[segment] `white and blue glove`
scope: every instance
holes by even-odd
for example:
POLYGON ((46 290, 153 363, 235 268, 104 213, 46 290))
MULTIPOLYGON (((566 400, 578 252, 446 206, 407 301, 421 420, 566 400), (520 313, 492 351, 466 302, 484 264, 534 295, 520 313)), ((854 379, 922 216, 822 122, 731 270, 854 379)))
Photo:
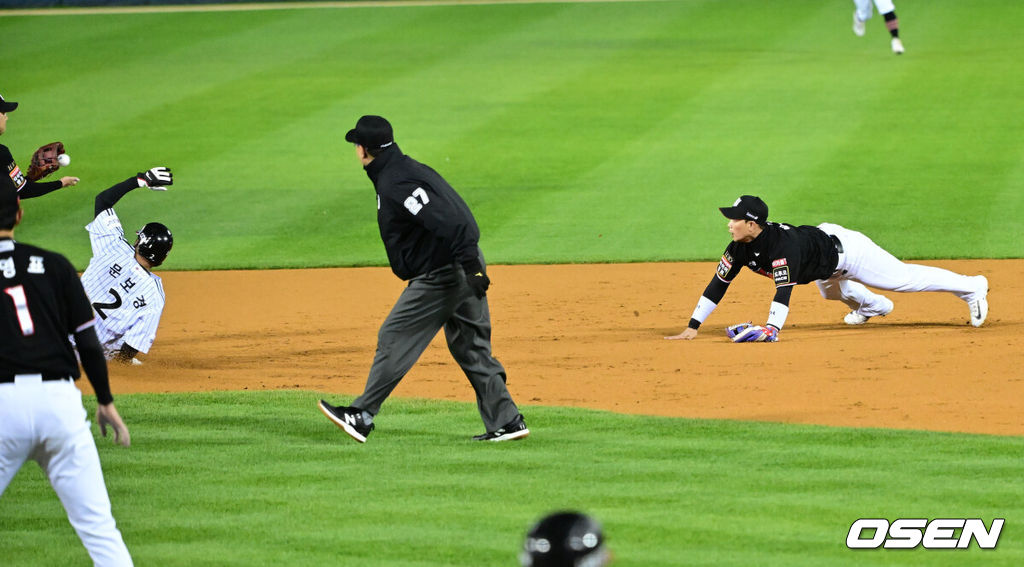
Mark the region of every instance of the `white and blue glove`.
POLYGON ((771 325, 762 326, 758 325, 754 325, 748 322, 730 326, 726 330, 727 335, 734 343, 753 342, 777 342, 778 338, 779 330, 771 325))

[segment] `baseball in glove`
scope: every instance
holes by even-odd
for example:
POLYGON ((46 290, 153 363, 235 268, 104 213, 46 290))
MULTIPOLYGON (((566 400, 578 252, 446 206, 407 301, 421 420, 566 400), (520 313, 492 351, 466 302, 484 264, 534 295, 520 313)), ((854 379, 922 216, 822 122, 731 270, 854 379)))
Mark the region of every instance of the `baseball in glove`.
POLYGON ((51 174, 59 168, 58 156, 65 153, 64 144, 58 141, 43 146, 36 150, 32 157, 30 168, 26 176, 29 181, 37 181, 51 174))

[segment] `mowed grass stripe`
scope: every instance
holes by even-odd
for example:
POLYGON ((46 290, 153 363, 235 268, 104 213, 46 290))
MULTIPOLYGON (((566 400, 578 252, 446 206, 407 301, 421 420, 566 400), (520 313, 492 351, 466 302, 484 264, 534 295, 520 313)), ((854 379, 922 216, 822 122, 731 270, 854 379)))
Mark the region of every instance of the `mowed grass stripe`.
MULTIPOLYGON (((482 445, 468 439, 482 428, 474 405, 425 400, 389 399, 366 446, 353 443, 315 410, 318 392, 292 391, 119 396, 118 404, 133 433, 133 446, 126 450, 99 439, 101 455, 118 522, 139 564, 180 565, 308 565, 357 562, 370 566, 511 565, 526 526, 544 511, 564 507, 586 509, 603 520, 619 565, 1016 565, 1024 558, 1022 491, 1018 462, 1023 438, 642 417, 573 409, 524 406, 533 435, 521 443, 482 445), (859 517, 951 517, 1007 518, 999 547, 994 551, 853 553, 843 546, 848 528, 859 517)), ((41 471, 30 463, 20 472, 0 502, 0 545, 7 565, 88 563, 41 471)))
POLYGON ((376 235, 371 188, 341 135, 364 112, 393 117, 403 149, 444 173, 469 201, 483 229, 483 244, 492 263, 714 259, 722 249, 724 230, 715 209, 744 192, 765 195, 778 219, 797 223, 840 222, 868 233, 900 257, 1020 256, 1020 247, 991 230, 1024 230, 1020 215, 1024 178, 1018 168, 1021 86, 1013 83, 1016 14, 998 3, 981 3, 993 39, 989 44, 977 27, 948 24, 978 19, 961 4, 939 2, 918 14, 919 30, 907 24, 908 57, 889 54, 880 20, 863 39, 850 34, 847 10, 794 0, 787 5, 742 2, 677 2, 414 7, 397 10, 304 10, 3 19, 0 28, 11 33, 12 77, 22 104, 3 139, 22 163, 41 142, 61 138, 72 150, 71 174, 84 178, 79 187, 25 203, 28 215, 18 237, 65 252, 82 269, 90 256, 84 230, 97 191, 139 169, 163 162, 174 166, 179 186, 164 195, 130 195, 118 207, 126 228, 161 219, 181 237, 167 268, 182 269, 381 265, 386 261, 376 235), (69 49, 52 81, 26 62, 39 52, 31 38, 55 32, 61 38, 85 37, 90 49, 69 49), (926 218, 905 235, 906 218, 926 218), (145 42, 124 30, 147 29, 145 42))

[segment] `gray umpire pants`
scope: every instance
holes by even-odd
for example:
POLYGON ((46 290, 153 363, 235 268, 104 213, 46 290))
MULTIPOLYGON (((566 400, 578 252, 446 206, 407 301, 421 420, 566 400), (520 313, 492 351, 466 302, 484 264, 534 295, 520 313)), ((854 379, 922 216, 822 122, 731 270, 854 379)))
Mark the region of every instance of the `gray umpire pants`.
POLYGON ((496 430, 515 419, 519 412, 507 389, 505 368, 492 356, 490 315, 486 297, 478 299, 467 284, 463 268, 453 264, 411 279, 379 330, 376 353, 363 394, 350 405, 376 415, 382 404, 419 358, 440 329, 444 328, 449 350, 466 375, 475 392, 479 412, 488 432, 496 430))

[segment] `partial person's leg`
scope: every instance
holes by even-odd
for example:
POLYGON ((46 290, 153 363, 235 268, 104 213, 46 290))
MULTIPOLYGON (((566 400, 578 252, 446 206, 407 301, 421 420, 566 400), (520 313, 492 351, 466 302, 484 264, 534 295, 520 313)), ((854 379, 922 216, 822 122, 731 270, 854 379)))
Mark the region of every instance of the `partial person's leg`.
POLYGON ((479 411, 487 431, 495 431, 518 417, 519 411, 506 387, 506 373, 504 367, 492 356, 490 315, 487 298, 477 298, 464 282, 464 275, 459 270, 462 301, 444 327, 449 350, 464 372, 475 391, 479 411))
POLYGON ((0 498, 14 477, 28 458, 35 443, 31 432, 32 426, 31 406, 26 401, 19 385, 9 383, 0 385, 0 498))
POLYGON ((871 18, 873 13, 872 6, 872 0, 853 0, 855 7, 855 17, 862 22, 865 22, 871 18))
POLYGON ((364 393, 350 404, 375 416, 379 412, 381 405, 415 363, 455 309, 457 299, 455 293, 459 285, 454 268, 446 268, 421 277, 414 278, 404 290, 379 330, 376 354, 369 373, 364 393))
POLYGON ((967 276, 944 269, 925 265, 904 263, 885 250, 861 233, 836 225, 824 224, 819 226, 826 232, 837 235, 844 248, 844 265, 839 267, 846 272, 845 277, 879 289, 903 292, 935 291, 952 293, 959 298, 969 302, 984 298, 988 291, 988 282, 984 276, 967 276))
POLYGON ((69 520, 96 566, 131 567, 133 562, 113 516, 97 450, 81 400, 81 393, 69 382, 47 382, 53 412, 49 416, 37 415, 37 426, 47 425, 47 431, 34 457, 45 472, 65 509, 69 520))

